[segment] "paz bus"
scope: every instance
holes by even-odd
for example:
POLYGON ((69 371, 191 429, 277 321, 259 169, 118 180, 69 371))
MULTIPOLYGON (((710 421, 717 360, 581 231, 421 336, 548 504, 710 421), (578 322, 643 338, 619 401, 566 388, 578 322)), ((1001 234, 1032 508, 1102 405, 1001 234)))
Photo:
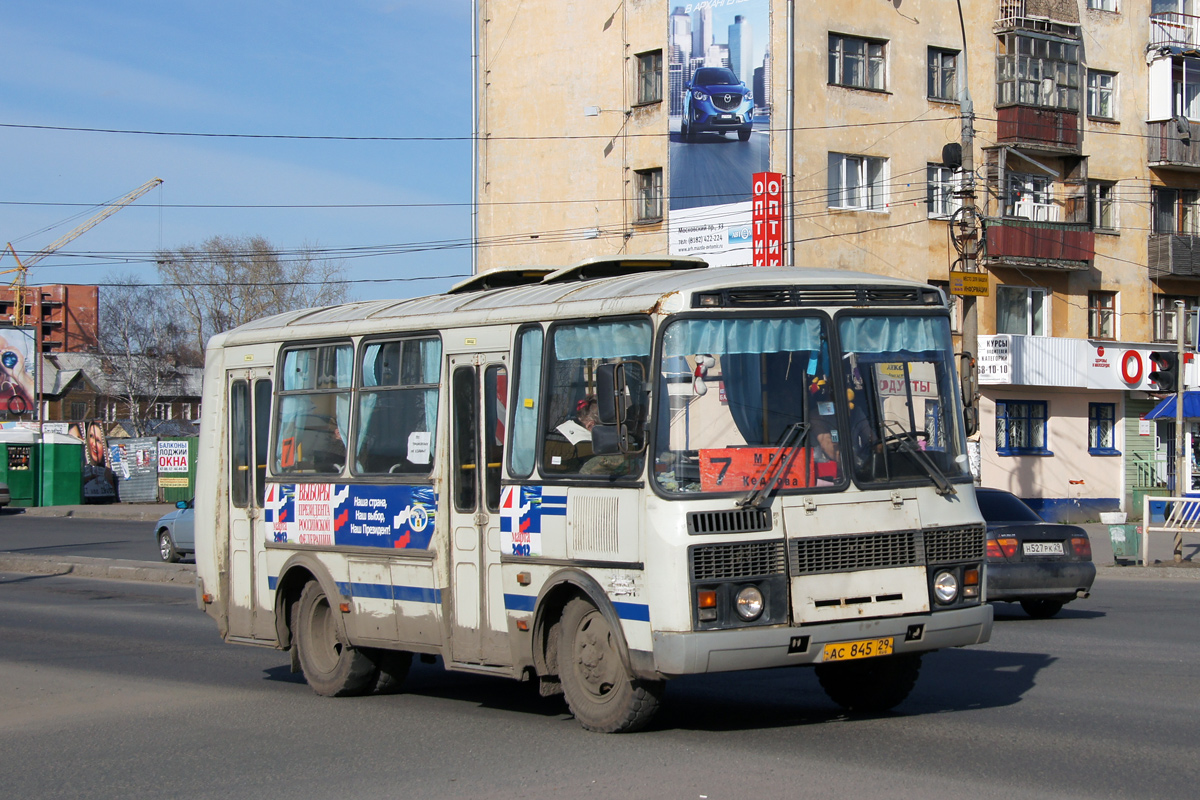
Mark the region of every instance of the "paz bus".
POLYGON ((198 605, 217 622, 224 641, 281 649, 321 696, 360 695, 402 682, 415 656, 455 669, 534 682, 545 696, 561 694, 583 728, 606 732, 637 730, 653 717, 669 678, 698 673, 812 665, 830 699, 851 710, 885 710, 903 701, 916 681, 923 652, 987 641, 993 618, 984 596, 985 535, 966 455, 962 403, 945 297, 933 287, 880 276, 805 268, 712 268, 688 258, 606 258, 557 270, 519 269, 482 273, 437 296, 364 302, 280 314, 213 337, 207 347, 196 502, 198 605))

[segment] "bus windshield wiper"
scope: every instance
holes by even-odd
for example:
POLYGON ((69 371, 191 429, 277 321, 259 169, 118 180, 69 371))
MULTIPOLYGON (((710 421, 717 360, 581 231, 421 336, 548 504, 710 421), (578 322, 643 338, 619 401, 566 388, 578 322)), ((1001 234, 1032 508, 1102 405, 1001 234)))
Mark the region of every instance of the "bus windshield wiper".
POLYGON ((925 470, 933 481, 938 494, 946 496, 956 494, 956 490, 944 474, 927 454, 918 446, 915 434, 911 431, 904 429, 897 423, 885 424, 885 428, 892 431, 884 440, 885 444, 895 442, 897 446, 897 450, 904 453, 925 470))
POLYGON ((756 487, 739 502, 741 508, 761 508, 781 479, 787 472, 796 455, 807 439, 810 424, 803 422, 797 422, 786 427, 775 447, 775 452, 754 481, 756 487))

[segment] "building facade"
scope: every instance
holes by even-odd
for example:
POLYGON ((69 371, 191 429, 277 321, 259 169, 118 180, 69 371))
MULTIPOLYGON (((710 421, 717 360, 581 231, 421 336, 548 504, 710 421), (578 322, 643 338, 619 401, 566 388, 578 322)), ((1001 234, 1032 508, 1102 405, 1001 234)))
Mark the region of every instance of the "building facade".
MULTIPOLYGON (((99 288, 93 285, 58 285, 25 287, 25 320, 27 325, 34 327, 40 337, 40 346, 43 353, 68 352, 95 352, 99 345, 99 288)), ((0 287, 0 319, 8 321, 15 313, 14 292, 11 286, 0 287)))
POLYGON ((785 176, 789 264, 862 270, 948 285, 965 231, 973 232, 988 294, 958 303, 980 336, 961 343, 980 357, 980 476, 983 485, 1011 489, 1060 519, 1134 507, 1141 492, 1161 490, 1168 476, 1170 428, 1142 421, 1163 388, 1149 378, 1151 352, 1173 349, 1177 331, 1196 350, 1196 310, 1200 305, 1200 14, 1187 0, 987 0, 959 5, 945 0, 812 0, 717 0, 696 3, 632 0, 616 8, 541 0, 478 0, 476 234, 479 271, 513 265, 548 266, 619 253, 699 255, 716 264, 750 264, 749 207, 751 173, 771 170, 785 176), (973 183, 977 223, 962 211, 964 175, 947 144, 962 143, 963 86, 973 101, 973 183))

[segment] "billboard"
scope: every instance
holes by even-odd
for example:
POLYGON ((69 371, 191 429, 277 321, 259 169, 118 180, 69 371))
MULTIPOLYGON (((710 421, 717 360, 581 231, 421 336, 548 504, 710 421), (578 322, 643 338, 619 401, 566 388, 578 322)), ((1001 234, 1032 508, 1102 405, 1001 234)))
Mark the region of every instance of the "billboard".
POLYGON ((36 345, 33 328, 0 327, 0 411, 16 416, 31 414, 35 410, 36 394, 36 345))
POLYGON ((668 29, 667 92, 669 103, 669 245, 671 255, 700 256, 715 265, 751 264, 753 260, 751 195, 753 175, 770 169, 770 105, 771 85, 769 0, 701 0, 672 6, 668 29))

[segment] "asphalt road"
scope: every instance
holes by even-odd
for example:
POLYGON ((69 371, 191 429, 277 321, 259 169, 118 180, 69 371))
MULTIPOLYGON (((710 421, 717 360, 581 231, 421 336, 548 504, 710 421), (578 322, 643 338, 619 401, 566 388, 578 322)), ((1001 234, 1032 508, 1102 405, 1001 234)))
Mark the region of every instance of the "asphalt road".
POLYGON ((893 715, 847 718, 825 698, 810 670, 780 670, 684 678, 669 684, 665 708, 649 731, 621 737, 581 731, 559 700, 538 698, 530 686, 418 664, 402 694, 350 699, 318 698, 290 672, 286 653, 222 644, 213 623, 196 609, 190 587, 0 573, 0 773, 4 797, 166 797, 345 798, 418 797, 560 798, 595 797, 712 798, 781 797, 1180 797, 1190 795, 1200 778, 1195 752, 1196 719, 1200 716, 1200 618, 1196 613, 1200 580, 1163 578, 1101 576, 1091 599, 1070 605, 1058 618, 1039 622, 1002 606, 990 644, 931 654, 913 695, 893 715))
POLYGON ((28 555, 61 556, 74 556, 145 561, 161 561, 155 535, 155 523, 151 521, 38 516, 17 513, 13 510, 0 511, 0 552, 28 555))
POLYGON ((671 162, 670 179, 671 210, 750 201, 752 194, 752 174, 769 170, 769 139, 766 129, 756 125, 749 141, 741 143, 734 133, 700 133, 694 142, 686 142, 678 131, 678 119, 672 125, 669 148, 671 162))

